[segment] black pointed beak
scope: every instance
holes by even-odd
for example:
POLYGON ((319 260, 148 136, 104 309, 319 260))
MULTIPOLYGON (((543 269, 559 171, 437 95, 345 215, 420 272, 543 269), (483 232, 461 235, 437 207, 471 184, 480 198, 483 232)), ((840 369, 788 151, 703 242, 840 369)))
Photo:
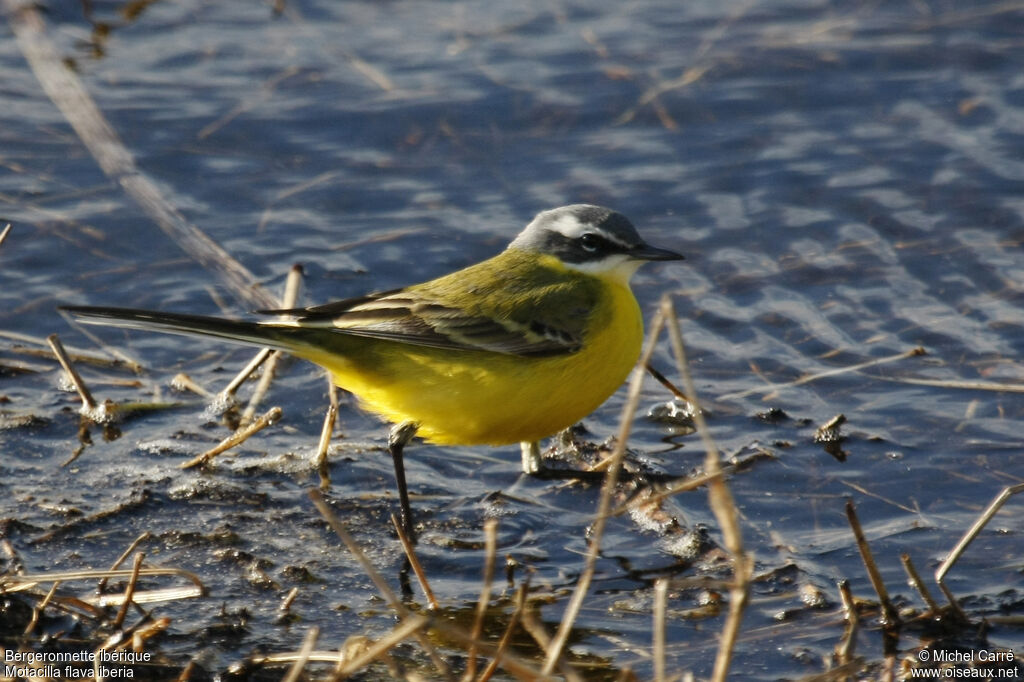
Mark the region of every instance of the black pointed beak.
POLYGON ((642 242, 641 244, 633 248, 628 252, 630 257, 637 260, 657 261, 683 260, 684 256, 674 251, 653 246, 642 242))

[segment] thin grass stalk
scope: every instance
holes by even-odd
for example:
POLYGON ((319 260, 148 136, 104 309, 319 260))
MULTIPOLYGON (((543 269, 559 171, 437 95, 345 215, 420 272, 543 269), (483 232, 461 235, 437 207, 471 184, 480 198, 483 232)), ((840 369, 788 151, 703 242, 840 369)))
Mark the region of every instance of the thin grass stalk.
POLYGON ((481 588, 481 593, 478 599, 474 623, 471 633, 470 645, 467 655, 467 667, 463 677, 464 682, 468 682, 475 677, 477 665, 476 656, 476 643, 480 638, 483 631, 483 625, 492 590, 497 542, 497 519, 489 519, 484 523, 485 545, 485 556, 483 582, 481 588))
MULTIPOLYGON (((145 531, 139 535, 115 561, 110 568, 111 571, 117 570, 121 565, 141 543, 149 539, 152 535, 150 531, 145 531)), ((105 577, 99 581, 97 588, 97 592, 103 592, 109 579, 105 577)))
MULTIPOLYGON (((734 400, 757 394, 770 394, 782 389, 795 387, 826 378, 858 371, 872 367, 926 354, 925 350, 919 346, 904 352, 881 358, 874 359, 853 365, 833 369, 802 377, 794 381, 772 384, 718 396, 719 401, 734 400)), ((1024 390, 1024 385, 1019 389, 1024 390)))
MULTIPOLYGON (((252 422, 255 417, 256 410, 268 391, 276 373, 277 366, 284 354, 280 351, 273 351, 269 357, 263 368, 263 373, 241 416, 239 425, 243 427, 252 422)), ((285 289, 281 301, 282 309, 293 309, 297 305, 303 271, 301 265, 293 265, 286 278, 285 289)))
POLYGON ((57 334, 51 334, 47 340, 56 358, 70 379, 81 399, 83 404, 82 409, 83 413, 93 413, 96 409, 98 405, 91 393, 72 363, 57 334))
POLYGON ((937 615, 939 612, 939 608, 923 581, 912 561, 909 553, 902 553, 900 558, 911 585, 916 588, 929 610, 929 615, 937 615))
POLYGON ((487 682, 497 670, 501 659, 510 644, 513 633, 518 625, 524 608, 529 587, 528 577, 519 587, 516 597, 516 607, 496 650, 490 662, 478 678, 476 682, 487 682))
POLYGON ((282 682, 296 682, 302 674, 303 669, 308 661, 310 655, 313 651, 319 634, 319 628, 313 625, 307 632, 296 659, 282 679, 282 682))
POLYGON ((60 581, 55 581, 42 601, 38 605, 33 608, 32 616, 23 633, 25 635, 29 635, 36 627, 43 612, 55 595, 57 590, 60 585, 60 581))
POLYGON ((664 578, 655 581, 654 592, 653 617, 653 662, 655 682, 665 682, 666 678, 666 616, 668 580, 664 578))
POLYGON ((428 617, 417 614, 411 614, 400 622, 392 631, 372 644, 358 656, 347 662, 335 673, 334 679, 343 679, 360 670, 412 635, 419 632, 431 622, 428 617))
POLYGON ((428 602, 428 608, 432 610, 437 610, 440 606, 432 590, 422 565, 415 552, 415 548, 409 537, 405 532, 403 526, 396 515, 392 513, 390 518, 402 545, 408 560, 428 602))
POLYGON ((126 588, 124 600, 120 607, 116 617, 113 623, 113 628, 120 628, 127 614, 128 609, 132 603, 141 567, 145 554, 140 552, 135 555, 132 571, 130 578, 126 588))
MULTIPOLYGON (((308 494, 319 512, 324 518, 374 583, 381 595, 392 609, 403 619, 409 618, 412 614, 405 606, 383 578, 348 532, 346 527, 333 512, 318 489, 311 489, 308 494)), ((449 668, 428 638, 421 631, 416 631, 414 635, 433 662, 439 673, 447 680, 454 680, 449 668)))
POLYGON ((218 395, 224 398, 231 398, 248 378, 254 372, 269 358, 273 351, 267 348, 261 348, 250 361, 232 380, 218 395))
POLYGON ((846 514, 870 581, 878 596, 882 609, 885 624, 893 624, 898 622, 898 614, 889 597, 885 583, 877 566, 856 512, 856 508, 851 499, 846 501, 846 514))
POLYGON ((178 466, 183 469, 204 465, 218 455, 244 442, 251 436, 277 421, 281 418, 283 413, 280 407, 273 407, 266 413, 243 429, 235 432, 213 448, 178 466))
POLYGON ((645 368, 653 354, 657 339, 665 324, 664 312, 660 309, 654 317, 644 351, 631 376, 627 398, 621 415, 619 430, 611 464, 606 472, 583 571, 561 621, 559 628, 550 644, 542 671, 542 675, 550 675, 558 663, 574 623, 579 613, 593 577, 603 535, 611 508, 611 502, 623 461, 627 442, 639 403, 640 392, 645 375, 645 368))
MULTIPOLYGON (((722 633, 713 671, 712 678, 715 682, 724 682, 727 677, 744 612, 749 598, 749 587, 753 569, 753 558, 748 556, 744 548, 739 520, 739 515, 729 488, 723 476, 720 453, 711 435, 702 411, 699 407, 694 412, 694 422, 700 435, 706 451, 705 464, 705 474, 711 477, 708 483, 709 504, 720 526, 725 544, 733 559, 734 579, 730 589, 729 612, 722 633)), ((673 352, 675 356, 685 392, 697 399, 695 386, 690 374, 678 318, 670 298, 667 294, 662 297, 659 309, 666 322, 673 352)))

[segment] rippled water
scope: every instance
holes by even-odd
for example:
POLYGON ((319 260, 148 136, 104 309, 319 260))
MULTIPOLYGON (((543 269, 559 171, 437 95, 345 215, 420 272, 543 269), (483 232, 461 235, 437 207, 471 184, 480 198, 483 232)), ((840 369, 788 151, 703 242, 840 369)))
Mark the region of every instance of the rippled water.
MULTIPOLYGON (((48 33, 139 163, 181 211, 275 291, 294 262, 306 267, 304 302, 315 303, 418 282, 493 255, 537 210, 582 200, 626 212, 650 241, 686 252, 686 263, 648 266, 635 279, 635 290, 649 315, 662 291, 674 291, 699 395, 709 408, 712 433, 725 454, 770 453, 729 478, 758 574, 735 660, 736 679, 775 679, 819 672, 843 632, 835 582, 848 577, 857 596, 873 597, 842 509, 853 499, 890 590, 921 608, 898 563, 903 551, 928 575, 1001 487, 1020 482, 1022 394, 994 387, 1024 380, 1024 198, 1024 6, 1012 3, 866 2, 637 3, 287 3, 279 16, 260 3, 98 3, 89 17, 73 4, 47 7, 48 33), (814 442, 815 428, 842 413, 842 463, 814 442), (820 611, 803 607, 796 588, 806 582, 823 590, 833 604, 820 611), (797 379, 905 354, 920 345, 926 353, 793 385, 797 379), (780 419, 758 418, 771 407, 785 412, 780 419)), ((216 391, 251 357, 248 351, 148 334, 98 329, 97 336, 145 366, 143 375, 87 367, 82 370, 101 400, 184 400, 183 407, 135 415, 108 441, 98 429, 75 463, 60 467, 78 444, 77 397, 63 390, 55 366, 1 343, 0 513, 6 535, 30 572, 107 565, 144 529, 156 536, 142 547, 151 562, 196 571, 211 589, 211 598, 156 608, 175 620, 163 650, 216 672, 258 648, 294 649, 314 623, 326 649, 359 632, 379 634, 394 624, 363 573, 326 530, 303 492, 319 482, 310 466, 325 406, 326 382, 306 363, 286 363, 265 403, 283 405, 285 419, 204 474, 177 465, 225 436, 198 399, 170 390, 180 371, 216 391), (194 644, 224 605, 250 610, 245 628, 224 627, 198 652, 194 644), (299 587, 296 623, 275 624, 275 609, 290 587, 299 587), (30 541, 78 516, 86 520, 45 543, 30 541), (126 502, 131 509, 108 518, 92 517, 126 502)), ((205 313, 246 311, 216 277, 185 255, 98 167, 43 93, 5 23, 0 32, 0 217, 14 225, 0 252, 0 330, 42 337, 58 331, 67 345, 97 350, 54 311, 57 304, 125 305, 205 313)), ((483 519, 499 518, 499 553, 533 570, 537 589, 574 586, 598 487, 519 477, 516 449, 414 447, 406 465, 424 528, 420 554, 446 608, 471 611, 480 589, 483 519)), ((662 531, 620 518, 612 524, 572 650, 649 676, 651 580, 658 575, 725 577, 720 567, 675 561, 662 531)), ((328 497, 387 575, 398 573, 402 552, 388 529, 392 482, 382 426, 343 398, 328 497)), ((1021 615, 1021 501, 1011 500, 948 578, 976 618, 1001 611, 1021 615)), ((669 595, 669 653, 672 669, 708 676, 722 620, 683 617, 702 597, 681 586, 669 595)), ((676 476, 700 469, 704 446, 653 420, 640 420, 631 444, 653 468, 676 476)), ((721 542, 703 490, 673 498, 670 512, 721 542)), ((585 423, 594 441, 613 434, 624 397, 622 391, 585 423)), ((989 647, 1020 645, 1021 630, 1005 623, 989 631, 989 647)), ((857 650, 869 660, 881 659, 880 635, 868 626, 857 650)), ((651 380, 642 396, 644 412, 670 396, 651 380)), ((549 625, 559 621, 564 600, 540 611, 549 625)), ((667 374, 674 365, 663 343, 655 362, 667 374)), ((903 652, 922 644, 913 633, 899 642, 903 652)))

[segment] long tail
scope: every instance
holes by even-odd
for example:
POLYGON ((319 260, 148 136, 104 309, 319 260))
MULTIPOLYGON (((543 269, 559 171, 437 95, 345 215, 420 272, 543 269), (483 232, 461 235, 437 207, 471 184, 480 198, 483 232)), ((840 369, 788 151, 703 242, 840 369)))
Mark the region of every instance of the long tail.
POLYGON ((234 320, 214 317, 123 308, 80 306, 63 306, 59 309, 69 312, 86 323, 165 332, 191 336, 212 337, 243 345, 265 347, 292 352, 305 346, 298 329, 293 327, 265 325, 252 321, 234 320))

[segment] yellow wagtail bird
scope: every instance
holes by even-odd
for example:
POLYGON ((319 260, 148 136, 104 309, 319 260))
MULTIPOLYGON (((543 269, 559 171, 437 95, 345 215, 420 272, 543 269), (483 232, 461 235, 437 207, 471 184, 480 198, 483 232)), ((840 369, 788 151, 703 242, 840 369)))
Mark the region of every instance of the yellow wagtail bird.
POLYGON ((283 350, 328 369, 336 385, 356 395, 362 406, 394 423, 387 443, 394 462, 403 526, 414 537, 403 462, 403 447, 417 434, 432 443, 458 445, 532 443, 572 425, 596 409, 621 385, 640 355, 643 332, 641 312, 628 282, 642 262, 683 259, 681 254, 646 244, 626 217, 607 208, 589 205, 570 205, 539 213, 501 254, 448 275, 400 289, 303 309, 259 311, 291 318, 251 322, 183 314, 103 307, 65 307, 86 322, 218 338, 243 344, 283 350))

